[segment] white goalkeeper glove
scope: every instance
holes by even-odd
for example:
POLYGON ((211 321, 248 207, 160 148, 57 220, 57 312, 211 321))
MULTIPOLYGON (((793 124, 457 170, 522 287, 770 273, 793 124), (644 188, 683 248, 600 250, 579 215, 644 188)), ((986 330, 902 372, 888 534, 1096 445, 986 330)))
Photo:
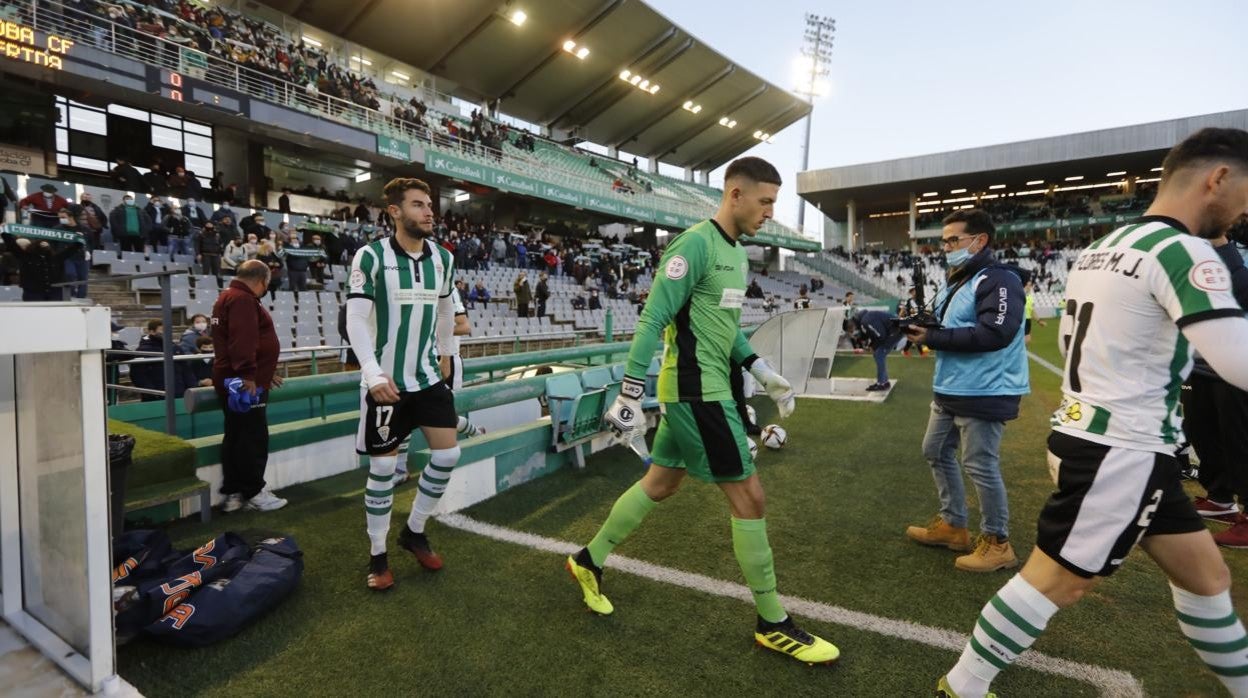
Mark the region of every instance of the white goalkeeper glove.
POLYGON ((643 430, 646 423, 641 404, 641 400, 644 395, 644 382, 627 376, 623 380, 620 393, 606 413, 604 419, 620 440, 625 442, 631 440, 635 435, 643 430))
POLYGON ((787 418, 795 409, 795 395, 789 382, 772 368, 764 359, 756 358, 748 368, 751 374, 765 390, 770 398, 776 403, 781 418, 787 418))

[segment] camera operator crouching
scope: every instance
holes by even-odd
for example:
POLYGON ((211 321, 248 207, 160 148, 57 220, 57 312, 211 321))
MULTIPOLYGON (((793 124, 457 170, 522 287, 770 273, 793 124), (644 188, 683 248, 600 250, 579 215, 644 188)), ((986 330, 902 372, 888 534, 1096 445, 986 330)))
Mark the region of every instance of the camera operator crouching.
POLYGON ((997 264, 990 243, 995 230, 989 215, 974 208, 954 212, 943 220, 942 243, 949 268, 945 286, 934 296, 932 320, 907 324, 906 335, 915 344, 925 344, 938 353, 933 381, 934 397, 922 451, 932 469, 940 504, 939 513, 925 526, 910 526, 906 533, 909 538, 923 544, 969 553, 954 560, 956 569, 984 573, 1020 564, 1009 541, 1007 494, 1000 470, 999 453, 1005 423, 1018 417, 1021 397, 1029 392, 1029 372, 1023 332, 1024 304, 1023 281, 1017 268, 997 264), (958 455, 961 443, 961 460, 977 490, 981 509, 981 534, 973 548, 969 539, 967 501, 958 455))
MULTIPOLYGON (((1213 538, 1221 547, 1248 548, 1248 523, 1238 506, 1248 501, 1248 394, 1222 380, 1200 356, 1196 354, 1194 366, 1182 395, 1184 432, 1200 461, 1198 478, 1207 495, 1195 499, 1197 511, 1206 519, 1231 525, 1229 529, 1216 533, 1213 538)), ((1248 270, 1238 248, 1248 242, 1248 223, 1241 222, 1219 237, 1209 240, 1229 271, 1232 292, 1241 307, 1248 307, 1248 270)))

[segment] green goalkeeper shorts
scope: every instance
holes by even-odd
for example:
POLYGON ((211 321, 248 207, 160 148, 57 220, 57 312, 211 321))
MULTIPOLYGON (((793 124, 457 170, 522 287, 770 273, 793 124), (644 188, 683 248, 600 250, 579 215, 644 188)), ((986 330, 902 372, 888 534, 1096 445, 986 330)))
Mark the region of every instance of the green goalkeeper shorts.
POLYGON ((705 482, 731 482, 745 480, 756 473, 746 433, 737 410, 735 400, 660 403, 661 418, 653 444, 651 455, 654 463, 665 467, 685 469, 694 477, 705 482))

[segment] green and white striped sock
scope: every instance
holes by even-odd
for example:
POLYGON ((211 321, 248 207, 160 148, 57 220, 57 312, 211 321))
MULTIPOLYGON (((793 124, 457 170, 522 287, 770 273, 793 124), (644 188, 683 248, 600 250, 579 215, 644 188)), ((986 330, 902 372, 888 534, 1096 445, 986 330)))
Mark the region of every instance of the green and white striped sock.
POLYGON ((1020 575, 1015 575, 984 607, 969 641, 957 663, 947 676, 950 687, 961 698, 982 698, 987 692, 991 681, 1034 643, 1058 609, 1056 605, 1037 590, 1020 575))
POLYGON ((408 527, 414 532, 423 534, 427 519, 433 514, 448 484, 454 468, 460 456, 461 451, 459 446, 449 449, 432 449, 429 463, 424 467, 417 485, 417 491, 408 520, 408 527))
POLYGON ((376 555, 386 552, 386 541, 390 524, 393 499, 393 477, 398 461, 398 456, 372 456, 369 460, 369 474, 364 495, 367 525, 371 554, 376 555))
POLYGON ((1171 585, 1173 600, 1181 629, 1201 659, 1217 676, 1233 697, 1248 696, 1248 636, 1242 623, 1235 614, 1228 590, 1213 596, 1201 596, 1171 585))

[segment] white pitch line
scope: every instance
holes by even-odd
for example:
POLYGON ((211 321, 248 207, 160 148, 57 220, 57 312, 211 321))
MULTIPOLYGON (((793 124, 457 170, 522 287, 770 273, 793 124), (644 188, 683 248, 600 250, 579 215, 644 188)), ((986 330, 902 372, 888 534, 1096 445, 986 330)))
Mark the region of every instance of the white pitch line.
POLYGON ((1050 362, 1034 353, 1029 351, 1028 356, 1034 361, 1051 372, 1060 377, 1064 376, 1063 370, 1050 362))
MULTIPOLYGON (((954 631, 879 616, 782 594, 781 599, 787 610, 804 617, 919 643, 953 652, 961 652, 969 637, 954 631)), ((1102 698, 1142 698, 1145 694, 1139 681, 1129 673, 1045 655, 1030 650, 1015 663, 1019 666, 1084 682, 1100 688, 1102 698)), ((612 554, 610 568, 652 580, 753 604, 752 594, 746 586, 612 554)), ((438 517, 439 521, 449 527, 541 551, 563 555, 574 555, 582 546, 567 542, 477 521, 461 514, 446 514, 438 517)))

